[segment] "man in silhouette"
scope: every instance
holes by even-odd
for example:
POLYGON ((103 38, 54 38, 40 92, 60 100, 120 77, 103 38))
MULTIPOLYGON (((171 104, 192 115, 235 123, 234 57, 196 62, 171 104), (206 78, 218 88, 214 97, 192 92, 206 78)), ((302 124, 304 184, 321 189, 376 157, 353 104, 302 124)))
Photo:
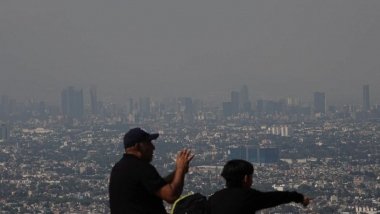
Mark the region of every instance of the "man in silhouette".
POLYGON ((173 203, 181 195, 183 188, 185 175, 188 171, 189 164, 193 157, 190 151, 185 149, 178 153, 176 159, 176 167, 173 173, 163 179, 154 167, 150 163, 152 160, 155 147, 151 142, 159 137, 159 133, 150 134, 140 128, 132 128, 124 135, 124 144, 125 152, 121 160, 114 165, 111 172, 109 187, 109 196, 111 213, 116 214, 122 213, 135 214, 167 214, 163 204, 163 200, 169 203, 173 203))
POLYGON ((259 210, 276 206, 282 204, 293 202, 300 203, 307 207, 310 199, 297 192, 280 191, 266 192, 262 192, 251 188, 252 184, 252 178, 254 169, 252 164, 243 160, 231 160, 227 162, 222 171, 222 176, 226 182, 226 188, 218 191, 209 197, 208 208, 210 214, 252 214, 259 210))

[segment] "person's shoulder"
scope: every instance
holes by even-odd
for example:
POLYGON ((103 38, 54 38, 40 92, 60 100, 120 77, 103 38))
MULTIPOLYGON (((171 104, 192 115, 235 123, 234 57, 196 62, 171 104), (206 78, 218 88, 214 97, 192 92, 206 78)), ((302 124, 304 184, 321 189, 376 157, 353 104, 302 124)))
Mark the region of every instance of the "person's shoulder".
POLYGON ((213 199, 218 197, 220 195, 225 194, 223 193, 227 190, 225 189, 221 189, 219 190, 218 190, 211 195, 209 196, 209 200, 213 200, 213 199))
POLYGON ((124 154, 121 159, 117 162, 115 164, 113 167, 113 169, 123 168, 128 166, 129 165, 138 165, 138 158, 136 158, 131 155, 124 154))
POLYGON ((248 188, 247 190, 252 193, 262 193, 262 191, 257 190, 253 188, 248 188))
POLYGON ((233 188, 233 192, 237 193, 235 194, 250 195, 256 195, 261 193, 261 192, 252 188, 233 188))
POLYGON ((214 193, 214 194, 210 196, 210 198, 213 197, 217 197, 226 195, 231 196, 236 195, 234 194, 239 194, 247 192, 247 193, 251 190, 244 188, 225 188, 220 190, 219 190, 214 193))
POLYGON ((126 167, 131 166, 133 166, 133 171, 140 171, 147 172, 156 170, 154 166, 150 163, 147 161, 145 161, 133 155, 127 154, 125 155, 124 155, 121 161, 120 161, 122 165, 126 167))
POLYGON ((228 195, 237 196, 248 197, 257 196, 262 194, 263 193, 255 189, 251 188, 226 188, 222 190, 220 190, 218 194, 223 195, 228 195))
POLYGON ((225 192, 228 192, 229 191, 228 188, 223 188, 225 189, 221 189, 215 192, 212 196, 215 195, 221 194, 225 192))
POLYGON ((247 194, 249 194, 251 196, 256 197, 254 196, 259 196, 265 193, 262 193, 264 192, 251 188, 247 188, 249 189, 246 189, 247 194))
POLYGON ((123 154, 122 158, 119 160, 118 164, 129 164, 131 163, 136 164, 143 163, 143 161, 137 157, 133 155, 129 154, 123 154))

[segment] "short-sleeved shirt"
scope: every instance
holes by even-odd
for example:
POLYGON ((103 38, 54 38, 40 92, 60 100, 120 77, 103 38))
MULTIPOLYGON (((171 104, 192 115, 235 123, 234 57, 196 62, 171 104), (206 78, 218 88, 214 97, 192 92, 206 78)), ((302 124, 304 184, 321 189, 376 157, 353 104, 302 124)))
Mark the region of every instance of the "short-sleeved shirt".
POLYGON ((151 164, 132 155, 124 154, 121 160, 115 164, 115 165, 112 169, 110 178, 109 189, 110 205, 111 213, 116 214, 122 213, 135 214, 166 214, 162 199, 161 199, 154 194, 167 183, 159 174, 155 168, 151 164))
POLYGON ((250 214, 254 213, 259 210, 267 208, 276 206, 282 204, 292 202, 301 202, 303 199, 303 195, 296 192, 288 192, 286 191, 282 192, 278 191, 268 192, 262 192, 254 189, 248 188, 226 188, 218 191, 209 197, 208 204, 209 213, 212 214, 250 214))

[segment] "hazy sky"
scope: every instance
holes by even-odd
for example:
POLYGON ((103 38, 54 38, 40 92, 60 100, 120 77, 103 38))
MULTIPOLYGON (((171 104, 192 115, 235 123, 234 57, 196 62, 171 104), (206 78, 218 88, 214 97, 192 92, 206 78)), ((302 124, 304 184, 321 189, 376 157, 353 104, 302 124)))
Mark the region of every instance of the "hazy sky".
POLYGON ((288 96, 299 97, 304 100, 311 100, 313 91, 325 91, 328 101, 339 103, 361 103, 362 85, 369 83, 372 103, 380 103, 380 1, 374 0, 196 0, 0 0, 0 94, 6 94, 16 99, 33 98, 58 103, 61 90, 70 85, 84 89, 87 94, 90 85, 97 85, 100 100, 122 101, 128 97, 148 96, 152 97, 191 96, 207 99, 227 99, 231 90, 239 90, 244 83, 249 87, 251 98, 278 98, 288 96))

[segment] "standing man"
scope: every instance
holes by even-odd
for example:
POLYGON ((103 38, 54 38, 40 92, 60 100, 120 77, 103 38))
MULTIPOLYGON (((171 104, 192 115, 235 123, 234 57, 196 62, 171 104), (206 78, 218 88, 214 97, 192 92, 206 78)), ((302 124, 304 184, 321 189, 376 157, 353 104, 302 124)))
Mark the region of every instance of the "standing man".
POLYGON ((159 137, 159 133, 150 134, 140 128, 132 128, 124 135, 124 144, 125 152, 121 160, 114 165, 111 172, 109 187, 110 208, 112 214, 120 214, 124 213, 133 214, 167 214, 163 204, 163 200, 169 203, 173 203, 181 194, 183 189, 185 174, 188 172, 189 164, 194 156, 189 150, 185 149, 178 153, 176 159, 176 167, 173 173, 163 179, 154 167, 150 163, 152 160, 155 147, 151 142, 159 137))
POLYGON ((293 202, 300 203, 304 206, 308 205, 310 199, 297 192, 280 191, 266 192, 262 192, 251 188, 252 184, 252 178, 254 169, 252 164, 244 160, 231 160, 227 162, 222 171, 222 176, 226 181, 226 188, 218 191, 209 197, 208 209, 210 214, 252 214, 259 210, 276 206, 282 204, 293 202))

